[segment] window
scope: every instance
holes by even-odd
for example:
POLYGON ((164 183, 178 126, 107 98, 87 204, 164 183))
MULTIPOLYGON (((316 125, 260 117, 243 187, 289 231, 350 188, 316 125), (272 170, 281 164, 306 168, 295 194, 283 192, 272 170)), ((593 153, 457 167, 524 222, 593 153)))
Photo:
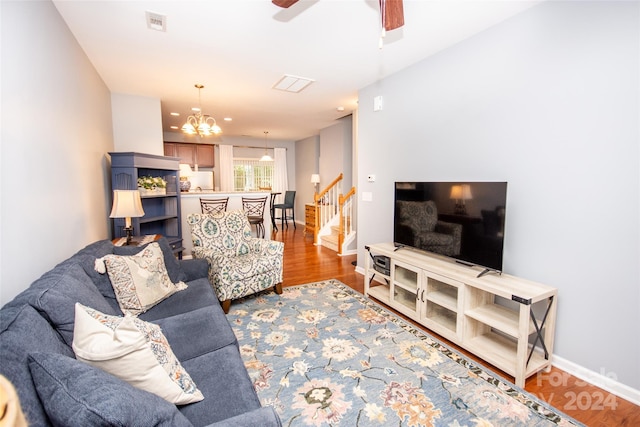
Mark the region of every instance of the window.
POLYGON ((274 166, 273 161, 269 162, 261 161, 254 159, 238 159, 234 158, 234 191, 241 191, 259 190, 261 188, 268 188, 272 187, 274 166))

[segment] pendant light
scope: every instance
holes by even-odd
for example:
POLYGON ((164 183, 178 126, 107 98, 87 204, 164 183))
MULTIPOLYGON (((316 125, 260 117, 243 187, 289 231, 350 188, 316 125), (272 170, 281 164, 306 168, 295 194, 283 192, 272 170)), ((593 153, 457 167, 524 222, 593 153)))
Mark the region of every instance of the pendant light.
POLYGON ((267 149, 267 137, 269 132, 268 131, 264 131, 265 137, 265 151, 264 155, 260 158, 260 161, 264 162, 269 161, 273 161, 272 157, 268 154, 267 149))

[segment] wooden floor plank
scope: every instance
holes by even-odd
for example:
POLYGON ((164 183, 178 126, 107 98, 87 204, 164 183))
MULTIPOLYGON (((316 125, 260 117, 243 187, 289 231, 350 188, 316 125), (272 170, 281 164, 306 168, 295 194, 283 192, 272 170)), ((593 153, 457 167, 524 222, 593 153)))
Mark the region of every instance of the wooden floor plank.
MULTIPOLYGON (((556 408, 579 421, 593 427, 640 426, 640 407, 598 388, 554 367, 550 372, 532 376, 526 381, 525 389, 540 399, 546 401, 556 408)), ((356 255, 339 257, 335 252, 320 246, 315 246, 310 235, 304 235, 304 226, 299 226, 295 229, 291 226, 272 233, 272 239, 285 242, 284 259, 283 286, 291 286, 334 278, 344 283, 360 293, 364 291, 364 277, 355 271, 356 255)), ((399 315, 480 364, 513 382, 512 378, 443 338, 399 314, 399 315)))

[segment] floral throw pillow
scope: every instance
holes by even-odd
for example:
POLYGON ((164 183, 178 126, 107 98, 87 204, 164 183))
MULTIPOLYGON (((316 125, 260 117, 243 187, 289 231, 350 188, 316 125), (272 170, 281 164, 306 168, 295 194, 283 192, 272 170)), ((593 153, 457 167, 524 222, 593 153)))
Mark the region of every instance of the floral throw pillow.
POLYGON ((156 243, 151 243, 135 255, 127 256, 110 254, 96 260, 95 269, 101 273, 107 272, 115 293, 119 306, 124 314, 139 315, 178 291, 186 289, 187 285, 181 281, 174 284, 169 277, 165 264, 161 247, 156 243))
POLYGON ((74 337, 72 346, 77 359, 101 369, 130 384, 135 387, 155 394, 174 404, 181 405, 202 401, 204 397, 192 379, 175 356, 159 326, 131 316, 124 317, 107 315, 76 302, 74 337))

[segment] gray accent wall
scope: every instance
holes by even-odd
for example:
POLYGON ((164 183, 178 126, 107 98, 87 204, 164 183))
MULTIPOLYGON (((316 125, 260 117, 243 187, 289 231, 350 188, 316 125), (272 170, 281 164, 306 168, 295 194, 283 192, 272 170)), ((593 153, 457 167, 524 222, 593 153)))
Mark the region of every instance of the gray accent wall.
POLYGON ((314 202, 314 185, 310 183, 312 173, 318 173, 319 164, 320 140, 319 134, 296 142, 295 158, 296 168, 296 192, 295 211, 296 221, 301 224, 305 224, 305 204, 314 202))
POLYGON ((110 184, 108 152, 114 150, 112 121, 111 94, 62 19, 51 1, 1 1, 2 80, 1 84, 2 120, 0 214, 0 304, 7 302, 45 272, 87 244, 109 236, 110 184))
POLYGON ((358 265, 364 266, 366 244, 392 241, 394 181, 508 181, 508 189, 504 269, 507 273, 555 286, 559 291, 555 352, 559 357, 638 390, 640 386, 640 172, 640 66, 640 2, 558 2, 544 2, 457 45, 360 91, 358 129, 358 265), (383 96, 383 111, 373 112, 373 98, 383 96), (371 192, 372 201, 362 201, 362 192, 371 192), (366 181, 369 174, 377 175, 374 184, 366 181))

